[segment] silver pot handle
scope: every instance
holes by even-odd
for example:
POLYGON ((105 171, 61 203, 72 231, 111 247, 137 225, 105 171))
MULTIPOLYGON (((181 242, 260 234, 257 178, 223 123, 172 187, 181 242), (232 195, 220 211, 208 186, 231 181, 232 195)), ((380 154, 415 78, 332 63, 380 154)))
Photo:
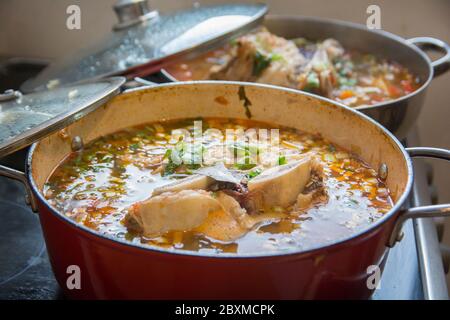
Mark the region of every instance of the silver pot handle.
POLYGON ((135 77, 131 80, 129 80, 123 84, 121 88, 124 92, 128 92, 132 91, 136 89, 139 89, 143 87, 147 87, 156 86, 160 84, 152 81, 150 81, 139 77, 135 77))
MULTIPOLYGON (((433 205, 410 208, 400 213, 400 214, 395 224, 388 243, 388 247, 393 247, 397 241, 401 240, 403 236, 402 229, 404 222, 409 219, 443 217, 450 216, 450 204, 441 204, 437 205, 433 205)), ((436 148, 417 147, 413 148, 405 148, 411 157, 421 157, 439 159, 450 161, 450 150, 436 148)))
POLYGON ((434 51, 441 52, 445 54, 444 56, 436 60, 431 62, 431 64, 434 70, 434 77, 441 75, 448 71, 450 68, 450 46, 445 42, 441 40, 435 38, 429 37, 417 37, 406 40, 407 43, 412 44, 424 50, 424 51, 429 50, 434 51))
POLYGON ((31 208, 34 213, 38 212, 37 202, 35 197, 34 196, 31 188, 28 182, 28 181, 27 177, 25 173, 17 170, 0 165, 0 176, 2 176, 19 181, 20 182, 24 185, 26 192, 26 202, 31 208))

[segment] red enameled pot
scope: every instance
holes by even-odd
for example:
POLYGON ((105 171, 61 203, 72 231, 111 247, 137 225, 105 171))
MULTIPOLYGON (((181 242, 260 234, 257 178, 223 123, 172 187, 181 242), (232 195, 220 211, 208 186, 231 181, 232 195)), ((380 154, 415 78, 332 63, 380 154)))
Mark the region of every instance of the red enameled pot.
POLYGON ((0 173, 24 182, 28 187, 31 205, 39 214, 49 256, 56 278, 67 297, 81 299, 303 299, 369 298, 373 291, 368 283, 370 266, 379 266, 381 271, 390 246, 400 239, 400 229, 404 220, 413 217, 450 215, 450 205, 441 205, 401 210, 412 188, 413 170, 410 156, 428 156, 450 160, 450 151, 430 148, 414 148, 405 150, 395 137, 378 124, 363 114, 328 100, 297 91, 264 85, 224 82, 192 82, 161 85, 137 89, 119 95, 66 128, 64 134, 53 133, 32 146, 28 157, 26 174, 1 168, 0 173), (251 103, 250 108, 252 119, 301 129, 313 133, 321 133, 323 137, 358 154, 374 168, 382 168, 380 174, 384 175, 395 204, 391 211, 368 227, 347 238, 304 251, 296 251, 283 254, 261 253, 253 255, 211 254, 162 249, 133 244, 103 235, 76 223, 51 207, 41 193, 44 183, 53 170, 71 150, 71 142, 76 137, 87 143, 99 137, 130 126, 163 119, 206 117, 246 118, 246 111, 243 105, 242 91, 251 103), (80 275, 79 283, 74 280, 74 274, 80 275))

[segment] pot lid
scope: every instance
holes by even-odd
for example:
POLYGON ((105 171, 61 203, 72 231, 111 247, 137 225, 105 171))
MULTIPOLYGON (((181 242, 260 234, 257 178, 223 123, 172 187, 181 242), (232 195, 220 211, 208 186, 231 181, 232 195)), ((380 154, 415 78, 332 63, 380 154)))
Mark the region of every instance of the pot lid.
POLYGON ((155 11, 148 10, 147 0, 120 0, 114 8, 119 18, 119 23, 115 25, 113 34, 93 48, 56 62, 52 64, 35 78, 25 82, 21 89, 25 92, 37 91, 52 87, 74 83, 88 79, 96 79, 119 74, 127 74, 131 76, 142 76, 144 71, 146 75, 159 71, 163 65, 181 58, 190 58, 216 46, 231 38, 249 31, 261 23, 267 11, 267 6, 263 4, 228 4, 212 6, 199 6, 167 15, 160 15, 155 11))
POLYGON ((115 77, 93 82, 88 82, 72 86, 64 86, 51 90, 23 95, 18 91, 9 90, 0 95, 0 158, 13 152, 23 148, 44 137, 56 131, 64 128, 71 123, 79 119, 94 110, 115 95, 119 93, 120 87, 126 80, 121 77, 115 77))

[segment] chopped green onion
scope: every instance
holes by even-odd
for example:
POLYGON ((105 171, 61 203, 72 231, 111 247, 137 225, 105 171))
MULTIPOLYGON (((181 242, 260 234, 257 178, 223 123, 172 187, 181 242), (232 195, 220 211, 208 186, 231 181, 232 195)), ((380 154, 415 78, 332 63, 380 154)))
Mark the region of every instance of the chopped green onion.
POLYGON ((249 179, 252 179, 261 174, 262 170, 263 169, 257 168, 256 168, 252 170, 247 174, 247 178, 249 179))
POLYGON ((129 149, 133 151, 137 151, 135 150, 139 149, 139 145, 138 143, 134 143, 134 144, 129 145, 129 149))
POLYGON ((308 91, 312 91, 319 88, 320 86, 320 81, 317 74, 315 72, 311 72, 307 77, 307 82, 305 88, 304 86, 304 90, 308 91))
POLYGON ((237 163, 239 164, 235 164, 234 167, 239 170, 249 170, 255 167, 256 165, 257 164, 243 163, 237 163))
POLYGON ((271 61, 281 61, 285 60, 283 56, 279 54, 273 54, 269 57, 271 57, 271 61))
POLYGON ((258 51, 257 50, 254 57, 253 70, 253 76, 260 76, 265 69, 269 66, 272 60, 272 58, 263 54, 258 51))
POLYGON ((284 156, 280 156, 278 159, 278 165, 283 165, 287 163, 286 157, 284 156))

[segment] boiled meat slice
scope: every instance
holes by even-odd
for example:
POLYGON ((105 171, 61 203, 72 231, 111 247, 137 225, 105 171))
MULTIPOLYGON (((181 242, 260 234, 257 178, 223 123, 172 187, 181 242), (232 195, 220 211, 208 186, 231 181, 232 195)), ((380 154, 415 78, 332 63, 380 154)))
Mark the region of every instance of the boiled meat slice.
POLYGON ((231 56, 226 64, 219 66, 213 67, 209 78, 219 80, 250 81, 290 87, 296 87, 296 83, 295 79, 297 71, 302 65, 306 64, 306 59, 299 51, 294 42, 278 37, 264 29, 263 30, 240 37, 235 46, 231 52, 231 56))
POLYGON ((208 190, 215 184, 217 189, 231 185, 238 185, 244 176, 243 174, 232 172, 225 167, 223 163, 219 162, 213 166, 201 168, 195 171, 195 174, 182 179, 176 180, 161 187, 155 188, 152 193, 153 196, 161 194, 165 192, 175 192, 183 190, 208 190))
POLYGON ((176 192, 184 190, 206 190, 215 180, 205 175, 196 174, 179 180, 175 180, 174 182, 168 184, 161 187, 155 188, 152 193, 152 196, 156 196, 166 192, 176 192))
POLYGON ((205 220, 210 212, 221 209, 219 202, 212 197, 208 192, 201 190, 183 190, 178 192, 167 192, 157 196, 154 196, 142 202, 135 204, 130 208, 129 213, 140 226, 144 235, 148 237, 153 237, 161 235, 169 231, 188 231, 201 225, 205 220))
POLYGON ((222 192, 218 192, 215 194, 201 190, 184 190, 176 192, 167 192, 157 196, 152 197, 131 207, 129 214, 137 224, 144 235, 150 238, 162 235, 169 231, 188 231, 193 230, 220 241, 232 241, 242 236, 255 224, 236 200, 222 192))
POLYGON ((238 202, 233 198, 222 192, 218 192, 215 198, 220 205, 222 209, 211 212, 202 224, 194 230, 214 239, 225 242, 233 241, 243 236, 253 227, 255 223, 252 218, 248 216, 245 209, 241 208, 238 202))
POLYGON ((298 88, 304 90, 318 93, 327 97, 331 97, 332 92, 337 82, 337 78, 338 76, 333 64, 334 59, 343 55, 344 54, 344 50, 340 44, 335 39, 326 39, 325 41, 318 45, 316 50, 311 60, 305 65, 297 79, 298 83, 298 88))
POLYGON ((295 203, 299 194, 302 192, 306 184, 310 180, 311 163, 310 156, 294 162, 279 166, 274 167, 265 171, 260 175, 249 181, 248 186, 249 191, 246 197, 245 206, 248 212, 253 213, 257 213, 264 210, 270 210, 276 207, 288 207, 295 203))

